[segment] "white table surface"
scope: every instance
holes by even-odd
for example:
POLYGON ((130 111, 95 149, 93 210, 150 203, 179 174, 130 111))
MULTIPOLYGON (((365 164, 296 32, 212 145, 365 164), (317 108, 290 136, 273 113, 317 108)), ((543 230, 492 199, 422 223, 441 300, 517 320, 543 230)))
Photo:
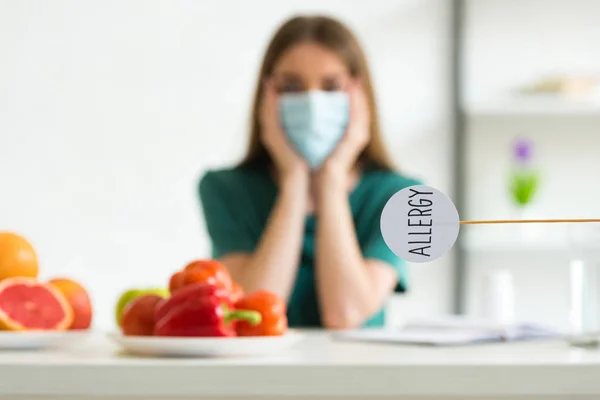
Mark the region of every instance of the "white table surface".
POLYGON ((261 358, 194 359, 143 358, 123 355, 118 347, 101 334, 97 334, 69 349, 28 352, 0 352, 0 399, 75 399, 82 400, 94 398, 129 399, 191 399, 228 398, 233 399, 281 397, 294 395, 299 398, 337 398, 464 399, 600 399, 600 351, 572 348, 562 342, 541 342, 483 345, 466 347, 440 348, 343 342, 333 341, 324 332, 309 332, 305 340, 295 347, 277 355, 261 358))

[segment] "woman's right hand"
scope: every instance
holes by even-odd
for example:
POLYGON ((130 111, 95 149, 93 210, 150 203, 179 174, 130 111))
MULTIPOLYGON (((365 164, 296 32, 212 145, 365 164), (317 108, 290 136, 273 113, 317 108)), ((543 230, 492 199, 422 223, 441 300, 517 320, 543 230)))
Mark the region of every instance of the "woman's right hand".
POLYGON ((261 132, 263 144, 272 157, 280 179, 284 180, 309 178, 309 167, 302 158, 296 153, 286 137, 280 122, 279 113, 278 94, 271 80, 265 80, 260 113, 261 132))

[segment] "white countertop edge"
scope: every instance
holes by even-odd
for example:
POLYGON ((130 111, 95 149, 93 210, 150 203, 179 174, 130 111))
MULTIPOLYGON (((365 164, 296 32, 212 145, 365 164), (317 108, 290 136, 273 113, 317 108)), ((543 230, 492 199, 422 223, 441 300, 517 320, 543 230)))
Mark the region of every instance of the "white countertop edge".
POLYGON ((306 339, 288 351, 270 356, 208 359, 194 358, 163 358, 123 356, 119 347, 102 335, 92 335, 89 340, 61 350, 0 352, 0 398, 43 398, 48 396, 83 399, 98 396, 177 399, 206 397, 255 398, 292 396, 353 397, 374 398, 381 397, 478 398, 504 396, 561 396, 565 399, 577 396, 593 396, 600 399, 600 351, 570 348, 565 342, 538 342, 458 347, 434 348, 333 341, 325 332, 307 333, 306 339))
POLYGON ((237 366, 200 365, 196 366, 155 365, 139 366, 90 365, 85 367, 70 365, 15 365, 0 367, 0 396, 36 395, 91 396, 166 396, 170 398, 188 396, 370 396, 495 396, 538 395, 600 395, 600 368, 596 365, 536 365, 526 366, 504 365, 469 365, 425 366, 413 365, 391 366, 317 366, 303 365, 279 366, 275 365, 237 366))

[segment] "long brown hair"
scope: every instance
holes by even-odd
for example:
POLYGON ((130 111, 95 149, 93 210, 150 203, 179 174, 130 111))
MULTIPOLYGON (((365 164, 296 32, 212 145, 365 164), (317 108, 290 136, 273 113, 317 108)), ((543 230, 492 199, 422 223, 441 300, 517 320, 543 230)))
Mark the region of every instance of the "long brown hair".
POLYGON ((321 45, 337 54, 344 62, 349 70, 352 77, 360 78, 368 104, 370 116, 370 141, 360 156, 359 161, 376 168, 393 170, 394 166, 386 150, 381 134, 376 102, 371 78, 365 55, 357 39, 345 25, 334 19, 323 16, 299 16, 290 19, 278 29, 267 48, 260 71, 252 107, 250 139, 247 153, 241 164, 251 164, 259 162, 270 162, 270 157, 260 139, 260 105, 263 94, 263 81, 271 75, 276 64, 282 54, 293 46, 302 42, 313 42, 321 45))

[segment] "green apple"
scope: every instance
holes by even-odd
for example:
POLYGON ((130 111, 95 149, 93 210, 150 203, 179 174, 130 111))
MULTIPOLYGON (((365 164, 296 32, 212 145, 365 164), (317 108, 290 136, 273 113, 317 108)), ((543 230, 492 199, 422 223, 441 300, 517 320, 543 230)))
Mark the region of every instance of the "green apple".
POLYGON ((139 296, 147 294, 155 294, 164 298, 167 298, 170 294, 169 290, 164 288, 146 288, 144 289, 131 289, 124 292, 119 298, 116 305, 115 316, 117 325, 121 328, 121 322, 123 311, 128 304, 139 296))

